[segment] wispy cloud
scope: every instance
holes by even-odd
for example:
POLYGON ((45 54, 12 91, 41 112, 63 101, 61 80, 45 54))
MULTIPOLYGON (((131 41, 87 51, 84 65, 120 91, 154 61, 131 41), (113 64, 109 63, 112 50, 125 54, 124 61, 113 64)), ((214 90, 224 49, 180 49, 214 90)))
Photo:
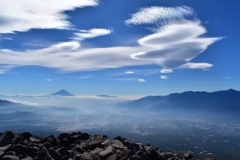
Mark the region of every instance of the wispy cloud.
POLYGON ((124 73, 129 74, 134 74, 136 72, 131 71, 127 71, 124 73))
POLYGON ((20 0, 22 1, 16 0, 7 1, 5 0, 0 0, 1 7, 0 16, 0 33, 12 33, 16 31, 26 31, 30 29, 53 29, 51 28, 58 29, 64 29, 72 27, 71 23, 67 20, 67 15, 64 14, 64 11, 68 10, 72 10, 77 7, 94 6, 98 5, 96 0, 72 0, 68 1, 56 0, 47 0, 49 1, 41 0, 42 1, 36 0, 20 0))
POLYGON ((169 79, 169 77, 167 76, 160 76, 161 79, 169 79))
POLYGON ((146 80, 144 79, 138 79, 138 82, 146 82, 146 80))
POLYGON ((146 80, 141 78, 121 78, 119 79, 115 79, 113 80, 124 81, 133 81, 142 82, 146 82, 146 80))
POLYGON ((83 79, 92 78, 94 76, 85 76, 81 77, 75 77, 73 78, 83 79))
POLYGON ((199 21, 198 20, 195 16, 195 13, 193 9, 189 7, 185 6, 173 7, 160 7, 154 6, 152 7, 148 7, 140 9, 137 13, 133 14, 131 19, 125 21, 126 24, 132 24, 136 25, 143 24, 157 24, 155 23, 165 24, 169 22, 181 22, 187 20, 185 19, 190 19, 195 21, 199 21))
POLYGON ((79 30, 79 32, 77 33, 75 33, 76 38, 75 36, 73 39, 78 40, 83 40, 89 38, 95 38, 95 37, 107 35, 112 33, 113 31, 108 29, 96 28, 89 30, 79 30))
MULTIPOLYGON (((0 74, 5 74, 10 70, 13 68, 17 67, 18 66, 8 65, 3 64, 5 63, 0 63, 0 74)), ((0 51, 0 53, 1 53, 1 52, 0 51)))
POLYGON ((169 73, 173 72, 172 69, 163 69, 159 72, 162 73, 169 73))
POLYGON ((45 79, 45 80, 50 82, 51 81, 53 80, 51 79, 45 79))
MULTIPOLYGON (((92 38, 105 35, 112 33, 112 31, 107 29, 100 29, 82 30, 81 33, 76 33, 77 39, 67 42, 58 43, 42 49, 19 51, 15 51, 7 49, 0 49, 0 64, 8 64, 9 68, 1 68, 0 73, 3 73, 7 70, 15 67, 32 65, 53 68, 63 71, 87 71, 104 69, 109 68, 118 68, 128 66, 133 66, 157 64, 163 67, 162 73, 171 73, 175 68, 183 69, 187 68, 194 69, 206 69, 212 67, 213 65, 205 62, 199 63, 190 62, 208 48, 208 46, 221 39, 221 38, 205 38, 201 37, 208 31, 196 20, 194 11, 191 8, 183 6, 185 7, 172 7, 166 8, 152 7, 143 9, 133 15, 132 19, 126 21, 126 23, 142 24, 143 23, 157 23, 163 19, 173 23, 167 23, 161 26, 157 31, 138 40, 138 45, 134 46, 125 46, 101 48, 81 48, 81 44, 78 40, 83 40, 87 38, 92 38), (152 20, 148 22, 145 18, 151 15, 153 16, 152 20), (137 17, 139 23, 135 22, 134 17, 137 17)), ((90 1, 85 0, 81 1, 75 1, 60 3, 65 6, 60 6, 56 5, 56 8, 48 11, 39 13, 40 19, 42 14, 49 16, 55 12, 56 16, 61 16, 62 11, 72 9, 76 7, 81 7, 89 5, 97 5, 96 1, 90 0, 90 1)), ((42 4, 40 1, 36 1, 35 7, 29 9, 35 13, 32 15, 37 16, 42 4), (37 3, 40 3, 36 9, 37 3)), ((41 28, 41 25, 35 25, 35 20, 32 21, 28 21, 23 25, 29 24, 28 29, 33 28, 41 28)), ((18 3, 26 3, 26 1, 17 1, 15 0, 11 3, 22 6, 18 3)), ((16 30, 10 26, 6 31, 1 30, 5 32, 12 32, 16 30)), ((19 31, 27 29, 23 27, 21 28, 22 24, 20 20, 19 25, 19 31)), ((52 5, 59 0, 52 0, 48 3, 52 5)), ((45 24, 44 22, 39 20, 40 24, 45 24)), ((19 7, 24 11, 24 13, 26 8, 19 7)), ((46 18, 45 21, 50 21, 51 19, 46 18)), ((37 0, 34 0, 28 5, 30 5, 37 0)), ((4 5, 11 2, 5 1, 4 5)), ((65 19, 60 23, 66 23, 65 19)), ((54 28, 54 24, 49 26, 54 28)), ((60 27, 60 25, 56 25, 55 27, 60 27)), ((2 26, 0 25, 0 31, 2 26)))
POLYGON ((18 52, 7 49, 0 49, 0 64, 8 64, 12 66, 21 66, 34 65, 59 69, 63 71, 77 71, 96 70, 110 68, 117 68, 126 66, 130 66, 154 64, 158 64, 169 71, 176 68, 181 68, 202 69, 211 67, 214 65, 207 63, 194 63, 189 61, 196 57, 202 52, 211 44, 220 39, 221 38, 199 38, 198 36, 206 32, 205 28, 196 24, 190 23, 185 24, 175 24, 168 26, 162 31, 145 37, 139 40, 139 45, 137 46, 124 47, 92 48, 93 49, 88 48, 82 49, 81 44, 77 41, 72 41, 59 43, 52 45, 47 48, 35 50, 27 50, 22 52, 18 52))

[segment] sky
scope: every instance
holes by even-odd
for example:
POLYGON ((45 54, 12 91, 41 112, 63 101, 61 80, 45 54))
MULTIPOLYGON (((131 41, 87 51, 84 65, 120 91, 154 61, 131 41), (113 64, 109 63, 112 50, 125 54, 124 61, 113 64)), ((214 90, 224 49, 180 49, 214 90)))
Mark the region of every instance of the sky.
POLYGON ((226 1, 208 0, 197 1, 193 0, 72 0, 65 1, 59 0, 0 0, 0 94, 9 95, 19 94, 24 95, 39 95, 50 94, 62 89, 65 89, 75 95, 102 95, 131 96, 164 95, 177 92, 192 91, 206 91, 210 92, 232 88, 240 91, 240 68, 239 61, 240 23, 238 19, 240 2, 233 0, 226 1))

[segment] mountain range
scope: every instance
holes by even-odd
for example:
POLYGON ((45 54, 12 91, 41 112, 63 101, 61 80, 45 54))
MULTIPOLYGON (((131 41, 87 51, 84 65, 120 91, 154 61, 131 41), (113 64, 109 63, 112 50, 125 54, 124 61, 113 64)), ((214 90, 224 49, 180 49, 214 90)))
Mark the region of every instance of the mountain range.
POLYGON ((228 90, 212 92, 197 92, 189 91, 181 93, 173 93, 166 96, 149 96, 141 98, 140 99, 125 103, 124 106, 130 108, 145 108, 157 110, 170 109, 182 109, 195 110, 216 111, 240 111, 240 91, 239 91, 231 89, 228 90))

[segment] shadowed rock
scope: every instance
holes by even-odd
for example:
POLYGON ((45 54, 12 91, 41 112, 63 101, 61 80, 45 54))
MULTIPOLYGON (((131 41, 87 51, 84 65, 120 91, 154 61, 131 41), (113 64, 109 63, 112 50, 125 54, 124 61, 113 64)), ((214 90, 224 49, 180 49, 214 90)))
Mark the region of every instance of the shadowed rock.
POLYGON ((140 144, 132 142, 124 138, 119 136, 112 140, 107 139, 107 135, 97 135, 91 136, 86 133, 77 132, 69 133, 64 133, 60 134, 57 138, 51 135, 41 138, 42 137, 33 136, 30 132, 25 132, 21 134, 17 134, 11 131, 8 131, 0 135, 0 159, 3 160, 195 160, 191 154, 187 153, 175 153, 169 152, 163 153, 160 149, 151 147, 149 144, 145 145, 140 144))

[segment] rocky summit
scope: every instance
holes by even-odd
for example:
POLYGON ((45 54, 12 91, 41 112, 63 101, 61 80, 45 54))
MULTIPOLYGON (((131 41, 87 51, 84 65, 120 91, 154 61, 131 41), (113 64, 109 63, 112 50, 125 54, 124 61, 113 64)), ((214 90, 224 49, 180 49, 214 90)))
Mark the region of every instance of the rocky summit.
POLYGON ((17 134, 11 131, 7 131, 1 134, 0 139, 0 159, 3 160, 196 160, 191 154, 187 153, 182 153, 162 152, 160 149, 151 147, 149 144, 145 145, 137 143, 132 142, 122 137, 117 137, 112 140, 107 139, 107 135, 97 135, 91 136, 86 133, 77 132, 69 133, 63 133, 56 137, 50 135, 45 137, 41 137, 35 136, 28 132, 25 132, 21 134, 17 134))

